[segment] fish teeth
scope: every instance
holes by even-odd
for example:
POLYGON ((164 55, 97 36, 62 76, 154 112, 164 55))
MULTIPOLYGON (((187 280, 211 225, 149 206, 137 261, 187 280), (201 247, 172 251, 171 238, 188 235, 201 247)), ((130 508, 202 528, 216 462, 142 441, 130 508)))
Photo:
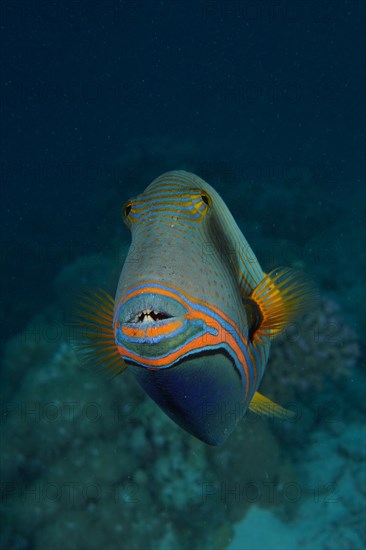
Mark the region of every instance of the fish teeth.
POLYGON ((150 308, 145 308, 138 313, 132 318, 130 322, 135 323, 150 323, 156 321, 156 317, 159 313, 159 312, 150 308))
POLYGON ((137 313, 130 319, 129 323, 140 323, 138 324, 147 323, 155 323, 165 319, 167 319, 172 316, 157 310, 150 308, 145 308, 137 313))
POLYGON ((154 320, 150 315, 145 314, 144 318, 142 319, 141 323, 144 324, 151 322, 155 321, 154 320))

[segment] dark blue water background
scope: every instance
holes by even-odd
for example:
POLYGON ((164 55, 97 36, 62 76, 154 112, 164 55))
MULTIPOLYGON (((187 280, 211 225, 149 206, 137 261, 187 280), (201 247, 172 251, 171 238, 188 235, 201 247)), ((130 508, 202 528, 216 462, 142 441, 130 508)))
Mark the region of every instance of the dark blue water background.
MULTIPOLYGON (((365 308, 362 281, 364 233, 365 71, 365 3, 360 1, 206 1, 40 2, 31 1, 2 2, 1 93, 1 220, 2 262, 1 309, 2 343, 21 331, 31 319, 58 299, 54 281, 62 269, 82 256, 109 250, 112 242, 128 242, 128 231, 122 224, 121 209, 125 199, 141 191, 155 177, 168 169, 183 168, 197 172, 221 192, 250 243, 292 243, 291 261, 311 272, 322 292, 336 300, 352 328, 363 340, 365 308)), ((271 267, 272 259, 261 249, 264 268, 271 267)), ((37 547, 34 538, 24 535, 30 548, 37 547)), ((10 533, 22 533, 22 528, 11 526, 10 533)), ((133 540, 125 548, 135 548, 133 540)))

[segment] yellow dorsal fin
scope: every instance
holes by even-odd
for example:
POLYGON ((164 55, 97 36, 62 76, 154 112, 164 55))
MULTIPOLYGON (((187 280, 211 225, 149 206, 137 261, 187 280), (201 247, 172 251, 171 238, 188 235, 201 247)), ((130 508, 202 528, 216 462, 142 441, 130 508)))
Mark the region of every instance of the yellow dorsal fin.
POLYGON ((75 324, 78 329, 78 333, 75 344, 76 351, 80 352, 83 362, 90 364, 113 376, 119 374, 127 368, 125 363, 119 354, 115 342, 113 327, 114 309, 114 302, 112 297, 107 293, 100 289, 94 291, 90 290, 83 291, 79 296, 77 303, 77 310, 75 316, 75 324))
POLYGON ((256 392, 253 397, 249 405, 249 409, 253 412, 257 414, 262 415, 284 419, 289 419, 293 417, 294 413, 290 411, 275 403, 268 398, 264 396, 258 392, 256 392))
POLYGON ((302 314, 315 304, 317 296, 316 288, 309 280, 304 273, 290 268, 281 267, 273 270, 267 274, 253 291, 250 296, 244 299, 249 315, 249 319, 253 321, 252 333, 249 339, 253 339, 258 336, 276 337, 291 323, 296 319, 296 317, 302 314))

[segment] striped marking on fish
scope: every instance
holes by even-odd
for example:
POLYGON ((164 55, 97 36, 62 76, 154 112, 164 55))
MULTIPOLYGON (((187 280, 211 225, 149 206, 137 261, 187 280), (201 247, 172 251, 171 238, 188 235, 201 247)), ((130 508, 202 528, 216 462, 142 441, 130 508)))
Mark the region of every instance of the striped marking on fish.
POLYGON ((236 366, 241 373, 245 390, 244 401, 248 396, 248 390, 257 380, 257 369, 254 365, 255 357, 248 353, 248 342, 238 326, 226 315, 216 307, 192 296, 172 285, 167 286, 152 281, 130 289, 117 307, 114 323, 115 338, 120 355, 126 360, 130 360, 153 369, 170 367, 185 357, 197 353, 202 350, 209 350, 223 348, 227 351, 234 361, 236 366), (169 332, 164 324, 160 327, 152 325, 145 328, 134 325, 125 327, 120 324, 117 317, 120 307, 134 297, 143 293, 153 293, 177 300, 187 309, 185 321, 196 321, 204 323, 205 330, 202 334, 184 342, 184 345, 172 349, 169 353, 153 358, 131 352, 128 348, 118 343, 122 341, 129 341, 144 343, 148 340, 155 344, 159 338, 165 338, 176 334, 184 329, 184 323, 173 323, 172 332, 169 332), (153 335, 149 332, 153 329, 153 335))

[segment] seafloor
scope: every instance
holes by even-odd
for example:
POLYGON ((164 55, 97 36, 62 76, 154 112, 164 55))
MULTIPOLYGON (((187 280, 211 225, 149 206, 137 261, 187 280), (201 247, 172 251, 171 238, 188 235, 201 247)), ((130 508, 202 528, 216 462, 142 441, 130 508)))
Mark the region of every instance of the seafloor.
POLYGON ((54 279, 52 297, 46 306, 38 309, 31 292, 24 309, 28 322, 3 347, 1 448, 2 514, 1 548, 5 550, 83 549, 87 550, 196 549, 362 549, 366 547, 365 526, 366 492, 365 457, 365 378, 364 357, 365 305, 361 275, 365 270, 365 258, 358 245, 363 238, 348 201, 357 201, 357 185, 351 198, 322 192, 310 166, 292 168, 273 185, 265 185, 265 175, 252 179, 240 164, 204 163, 199 149, 189 145, 166 158, 164 142, 146 148, 134 146, 112 169, 120 174, 118 184, 107 175, 108 199, 100 202, 97 218, 106 220, 98 234, 98 252, 73 258, 62 266, 54 279), (140 390, 128 372, 109 381, 85 366, 72 346, 73 329, 68 316, 75 295, 80 288, 102 287, 113 293, 128 245, 128 233, 116 228, 116 216, 107 216, 130 195, 141 191, 155 175, 173 168, 186 168, 204 177, 220 191, 266 270, 285 264, 305 269, 315 280, 321 294, 318 306, 303 318, 297 331, 288 332, 274 344, 261 391, 279 403, 295 407, 295 421, 279 422, 249 415, 223 447, 210 448, 179 429, 140 390))

